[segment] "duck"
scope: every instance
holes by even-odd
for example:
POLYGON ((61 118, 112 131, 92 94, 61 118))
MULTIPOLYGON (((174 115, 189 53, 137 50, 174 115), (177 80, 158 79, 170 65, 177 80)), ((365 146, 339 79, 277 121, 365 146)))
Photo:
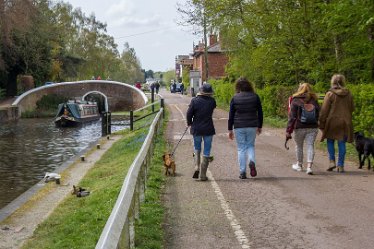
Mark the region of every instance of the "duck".
POLYGON ((57 183, 55 184, 60 184, 61 175, 60 174, 47 172, 44 177, 44 179, 43 177, 45 183, 47 183, 51 181, 55 181, 57 183))
POLYGON ((72 195, 76 195, 78 197, 85 197, 89 195, 90 193, 90 191, 89 191, 84 188, 78 186, 78 187, 74 185, 73 186, 73 190, 71 191, 72 195))

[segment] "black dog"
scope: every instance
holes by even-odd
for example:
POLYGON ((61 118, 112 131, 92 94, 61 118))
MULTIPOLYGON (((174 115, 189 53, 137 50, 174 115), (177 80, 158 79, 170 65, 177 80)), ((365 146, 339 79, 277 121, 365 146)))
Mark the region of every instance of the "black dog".
POLYGON ((364 137, 363 133, 359 132, 354 132, 355 147, 358 153, 359 159, 359 169, 363 168, 366 157, 368 160, 368 169, 371 169, 370 154, 373 158, 374 156, 374 139, 364 137), (363 158, 361 160, 361 158, 363 154, 363 158))

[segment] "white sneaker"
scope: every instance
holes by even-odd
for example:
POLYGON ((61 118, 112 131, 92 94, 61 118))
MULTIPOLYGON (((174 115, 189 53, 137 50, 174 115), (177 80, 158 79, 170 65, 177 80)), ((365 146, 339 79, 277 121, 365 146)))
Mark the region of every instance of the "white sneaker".
POLYGON ((302 166, 300 166, 300 165, 296 163, 297 164, 292 164, 292 169, 299 172, 302 171, 302 166))
POLYGON ((313 172, 311 168, 309 166, 306 171, 307 174, 309 175, 313 175, 313 172))

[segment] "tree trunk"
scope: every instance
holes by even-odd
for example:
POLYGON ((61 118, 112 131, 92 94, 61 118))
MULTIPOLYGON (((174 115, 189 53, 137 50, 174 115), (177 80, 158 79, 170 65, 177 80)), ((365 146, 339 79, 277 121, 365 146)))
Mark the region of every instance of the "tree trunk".
POLYGON ((343 57, 343 51, 341 37, 339 35, 335 35, 334 38, 335 56, 337 67, 338 72, 340 72, 341 68, 341 64, 343 57))
POLYGON ((9 96, 16 96, 17 94, 17 77, 20 72, 21 71, 17 68, 12 68, 9 72, 7 79, 6 95, 9 96))

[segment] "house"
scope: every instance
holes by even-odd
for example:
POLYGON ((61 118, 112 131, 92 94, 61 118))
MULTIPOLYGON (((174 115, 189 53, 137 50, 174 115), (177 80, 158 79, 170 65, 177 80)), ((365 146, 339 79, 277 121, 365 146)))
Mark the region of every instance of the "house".
POLYGON ((183 72, 184 70, 188 70, 189 71, 193 69, 193 59, 191 56, 187 55, 178 55, 175 59, 175 63, 176 67, 175 70, 176 78, 177 80, 181 78, 182 78, 183 72))
POLYGON ((209 79, 218 79, 226 76, 225 71, 226 64, 228 63, 228 58, 224 51, 221 47, 221 43, 217 40, 217 35, 209 35, 209 45, 207 49, 208 71, 208 76, 206 76, 205 60, 204 51, 204 43, 200 42, 198 45, 194 46, 194 50, 192 54, 193 60, 193 71, 199 71, 201 76, 201 81, 203 82, 209 79))

